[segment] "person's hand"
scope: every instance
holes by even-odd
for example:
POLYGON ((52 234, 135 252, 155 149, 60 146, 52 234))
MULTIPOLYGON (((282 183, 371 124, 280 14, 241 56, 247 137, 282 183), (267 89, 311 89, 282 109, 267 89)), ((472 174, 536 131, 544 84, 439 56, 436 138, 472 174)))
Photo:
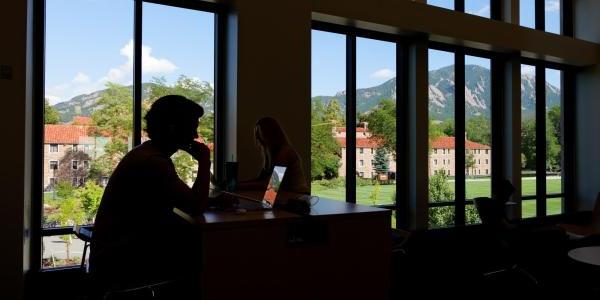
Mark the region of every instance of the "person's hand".
POLYGON ((195 141, 193 141, 181 148, 183 150, 188 153, 196 160, 200 163, 205 163, 210 162, 210 150, 205 144, 195 141))

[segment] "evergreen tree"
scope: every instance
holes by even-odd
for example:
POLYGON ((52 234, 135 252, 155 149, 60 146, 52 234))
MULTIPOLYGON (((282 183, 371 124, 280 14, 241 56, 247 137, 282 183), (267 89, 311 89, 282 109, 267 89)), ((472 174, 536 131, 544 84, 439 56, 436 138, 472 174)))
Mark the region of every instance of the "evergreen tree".
POLYGON ((387 151, 383 148, 377 148, 374 159, 374 167, 377 174, 385 174, 388 172, 389 168, 389 160, 387 155, 387 151))

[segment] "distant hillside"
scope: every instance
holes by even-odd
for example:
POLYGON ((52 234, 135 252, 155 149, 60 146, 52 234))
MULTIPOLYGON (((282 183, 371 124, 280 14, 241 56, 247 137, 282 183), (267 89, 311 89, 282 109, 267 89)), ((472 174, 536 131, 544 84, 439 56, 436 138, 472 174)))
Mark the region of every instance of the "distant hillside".
MULTIPOLYGON (((107 89, 102 89, 104 90, 95 91, 91 93, 79 95, 70 99, 70 100, 56 104, 53 107, 57 109, 61 117, 60 123, 70 123, 73 119, 74 116, 90 116, 96 110, 101 107, 96 103, 107 89)), ((142 99, 147 99, 151 91, 155 86, 155 83, 142 83, 142 99)), ((214 109, 214 105, 210 104, 205 106, 204 109, 208 112, 212 112, 214 109)), ((133 85, 125 87, 133 93, 133 85)))
MULTIPOLYGON (((491 112, 491 78, 489 69, 476 65, 465 65, 465 88, 466 114, 467 118, 481 115, 489 117, 491 112)), ((454 69, 452 65, 429 72, 429 112, 431 117, 436 120, 444 120, 454 115, 454 69)), ((357 90, 357 112, 362 113, 367 112, 377 106, 382 99, 396 99, 396 78, 392 78, 380 85, 368 88, 357 90)), ((521 85, 523 89, 522 98, 522 108, 524 116, 533 116, 535 112, 535 77, 528 75, 523 75, 521 79, 521 85)), ((547 83, 546 87, 547 107, 560 105, 560 89, 547 83)), ((339 92, 333 96, 313 96, 312 101, 322 101, 326 103, 333 99, 337 99, 344 112, 346 107, 345 92, 339 92)))

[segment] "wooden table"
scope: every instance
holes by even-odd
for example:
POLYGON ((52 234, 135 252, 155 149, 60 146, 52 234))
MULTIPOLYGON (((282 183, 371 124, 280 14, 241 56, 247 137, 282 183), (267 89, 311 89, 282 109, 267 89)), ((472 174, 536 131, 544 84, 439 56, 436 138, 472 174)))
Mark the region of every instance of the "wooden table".
POLYGON ((266 211, 252 211, 245 213, 210 211, 195 220, 201 231, 202 247, 202 262, 201 279, 202 299, 388 299, 390 290, 391 228, 391 214, 389 210, 324 199, 320 199, 307 217, 280 210, 266 211))

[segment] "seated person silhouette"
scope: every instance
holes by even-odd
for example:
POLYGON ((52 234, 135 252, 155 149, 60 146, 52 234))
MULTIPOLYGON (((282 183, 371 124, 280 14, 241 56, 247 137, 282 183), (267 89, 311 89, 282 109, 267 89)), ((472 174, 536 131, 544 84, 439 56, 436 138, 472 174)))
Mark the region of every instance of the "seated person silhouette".
POLYGON ((241 182, 237 185, 238 190, 264 190, 267 186, 275 166, 282 166, 286 167, 286 172, 285 177, 279 188, 283 191, 300 194, 310 194, 310 190, 303 172, 302 162, 297 152, 291 146, 288 138, 279 124, 274 118, 269 117, 265 117, 257 120, 254 130, 256 145, 260 148, 263 161, 263 165, 258 176, 254 179, 241 182))
POLYGON ((189 277, 194 268, 194 261, 198 258, 196 244, 197 237, 190 236, 191 226, 182 222, 173 212, 174 206, 192 215, 202 214, 207 205, 210 171, 210 151, 206 145, 195 141, 198 137, 197 130, 199 119, 203 114, 203 107, 182 96, 168 95, 155 101, 145 117, 149 140, 131 150, 120 162, 112 174, 104 192, 95 221, 90 256, 90 272, 98 289, 106 291, 189 277), (188 153, 198 162, 197 178, 191 188, 179 178, 170 157, 180 149, 188 153))

